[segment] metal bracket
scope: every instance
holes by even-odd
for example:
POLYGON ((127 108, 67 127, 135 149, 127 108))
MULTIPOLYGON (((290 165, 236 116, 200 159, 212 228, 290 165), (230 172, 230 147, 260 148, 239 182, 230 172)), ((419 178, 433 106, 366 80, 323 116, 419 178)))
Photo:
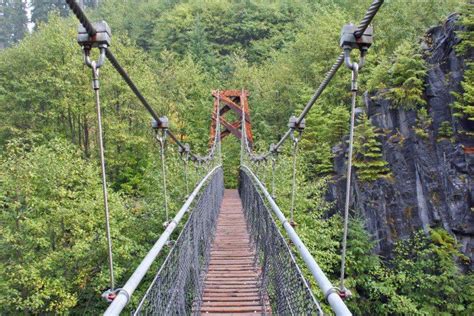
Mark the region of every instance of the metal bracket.
POLYGON ((95 47, 99 47, 102 45, 110 46, 111 42, 111 31, 109 25, 104 21, 92 23, 97 32, 94 36, 90 36, 84 26, 79 25, 78 29, 78 33, 77 42, 82 46, 91 48, 95 47))
POLYGON ((297 124, 298 119, 294 116, 291 116, 289 120, 288 127, 293 130, 295 130, 301 133, 305 128, 305 120, 304 118, 299 122, 301 123, 297 124))
MULTIPOLYGON (((346 65, 349 69, 354 70, 356 74, 363 66, 365 62, 365 57, 369 48, 373 42, 373 28, 369 25, 360 38, 355 36, 357 28, 354 24, 348 24, 344 25, 341 31, 340 45, 344 51, 344 61, 346 65), (352 49, 360 49, 360 56, 358 64, 356 63, 352 63, 350 54, 352 49)), ((357 90, 357 86, 353 86, 352 91, 357 90)))
POLYGON ((126 295, 127 303, 130 299, 130 296, 128 292, 125 289, 121 288, 117 288, 113 290, 111 289, 109 289, 107 290, 102 293, 101 296, 104 300, 110 303, 111 302, 116 298, 119 293, 124 293, 125 297, 126 295))
POLYGON ((153 119, 151 122, 152 128, 156 130, 159 129, 168 129, 169 127, 169 121, 167 117, 165 116, 161 117, 160 118, 160 122, 157 121, 153 119))
POLYGON ((301 119, 300 123, 299 124, 297 123, 298 119, 294 116, 291 116, 289 120, 288 126, 291 130, 292 132, 290 136, 296 146, 297 142, 298 143, 302 136, 302 134, 305 128, 305 118, 301 119), (295 136, 295 132, 297 132, 299 136, 295 136))
POLYGON ((178 148, 178 153, 182 155, 185 154, 189 154, 190 152, 190 145, 186 143, 184 144, 184 148, 180 146, 178 148))
POLYGON ((351 24, 344 25, 341 31, 340 46, 344 49, 348 48, 353 49, 355 48, 361 50, 366 50, 372 45, 373 41, 373 28, 370 26, 365 30, 361 37, 356 38, 355 33, 358 27, 351 23, 351 24))

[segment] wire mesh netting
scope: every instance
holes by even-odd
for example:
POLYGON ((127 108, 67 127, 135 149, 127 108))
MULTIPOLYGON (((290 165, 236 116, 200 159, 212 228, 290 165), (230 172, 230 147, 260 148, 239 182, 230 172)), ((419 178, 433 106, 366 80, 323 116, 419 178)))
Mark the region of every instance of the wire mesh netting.
POLYGON ((302 274, 288 245, 272 217, 270 211, 267 207, 262 196, 251 178, 244 170, 240 171, 239 191, 252 241, 257 251, 256 259, 261 267, 260 286, 262 304, 270 305, 272 314, 279 315, 322 315, 321 309, 302 274))
POLYGON ((154 279, 134 314, 135 315, 190 315, 199 310, 203 292, 204 276, 208 266, 210 253, 210 248, 218 214, 224 191, 223 172, 220 167, 215 173, 195 203, 188 219, 173 247, 154 279))

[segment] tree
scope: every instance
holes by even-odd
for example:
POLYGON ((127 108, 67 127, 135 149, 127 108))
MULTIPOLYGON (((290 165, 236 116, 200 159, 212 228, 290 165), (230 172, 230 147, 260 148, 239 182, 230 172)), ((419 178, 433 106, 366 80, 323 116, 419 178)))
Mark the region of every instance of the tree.
POLYGON ((9 46, 17 42, 22 39, 27 31, 26 1, 20 0, 5 0, 0 2, 0 50, 9 46))
POLYGON ((367 83, 369 91, 382 90, 378 97, 384 97, 392 100, 395 107, 400 107, 404 109, 415 109, 426 104, 426 102, 422 97, 424 89, 424 79, 426 75, 426 63, 418 51, 418 48, 408 42, 404 42, 398 46, 390 60, 386 60, 380 63, 373 71, 373 76, 367 83))
POLYGON ((460 291, 457 289, 472 289, 474 285, 473 274, 463 274, 453 259, 457 260, 462 264, 469 264, 469 259, 460 253, 458 244, 448 232, 440 228, 434 228, 427 235, 422 231, 415 233, 411 239, 398 241, 394 251, 393 272, 399 279, 399 293, 410 297, 412 301, 416 304, 420 314, 449 314, 470 315, 474 310, 474 304, 471 296, 464 291, 460 291))
POLYGON ((445 138, 450 138, 452 135, 453 137, 453 129, 450 121, 444 121, 443 122, 442 121, 438 130, 438 137, 445 138))
POLYGON ((432 122, 432 119, 426 108, 422 108, 418 110, 417 115, 416 125, 414 129, 417 136, 426 139, 429 137, 429 133, 432 122))
MULTIPOLYGON (((108 274, 101 185, 97 167, 83 159, 77 149, 60 139, 53 139, 46 145, 36 145, 34 139, 18 139, 9 143, 5 151, 0 157, 0 215, 1 219, 0 258, 2 265, 0 272, 0 287, 9 289, 0 294, 0 313, 5 314, 16 314, 21 311, 33 314, 46 313, 63 314, 79 305, 83 312, 95 314, 106 305, 100 302, 100 290, 107 286, 108 274)), ((114 243, 116 258, 116 278, 120 280, 127 264, 136 261, 138 246, 131 238, 129 227, 132 223, 119 194, 109 192, 111 215, 112 238, 121 242, 114 243)))
POLYGON ((373 181, 384 175, 389 173, 388 163, 383 158, 381 150, 381 145, 377 139, 378 135, 375 131, 375 127, 371 123, 366 114, 361 117, 359 124, 355 127, 354 136, 354 165, 357 171, 357 177, 363 181, 373 181))
POLYGON ((66 2, 61 0, 31 0, 32 11, 31 22, 35 23, 36 25, 40 22, 48 21, 48 16, 51 11, 55 11, 61 16, 67 16, 69 13, 69 8, 66 2))
POLYGON ((474 9, 472 4, 466 4, 461 12, 461 16, 459 23, 462 27, 461 31, 456 33, 461 40, 456 47, 457 52, 468 57, 466 60, 466 67, 464 73, 464 78, 461 84, 463 91, 462 93, 453 93, 456 98, 453 106, 456 112, 455 116, 466 119, 470 121, 474 121, 474 63, 470 57, 474 46, 474 9))

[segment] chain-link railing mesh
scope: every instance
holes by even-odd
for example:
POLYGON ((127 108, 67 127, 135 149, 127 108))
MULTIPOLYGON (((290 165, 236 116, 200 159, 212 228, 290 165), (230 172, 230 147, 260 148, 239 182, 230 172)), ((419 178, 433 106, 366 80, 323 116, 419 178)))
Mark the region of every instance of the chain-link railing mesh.
POLYGON ((199 310, 203 291, 204 276, 208 266, 209 260, 210 248, 215 229, 217 217, 224 192, 223 173, 222 169, 218 169, 204 190, 195 203, 188 220, 182 230, 176 242, 136 310, 134 315, 190 315, 199 310))
POLYGON ((257 251, 256 258, 262 270, 260 277, 262 304, 270 304, 272 314, 279 315, 317 315, 322 314, 320 307, 303 276, 287 243, 272 217, 270 211, 265 204, 263 198, 247 172, 240 170, 239 191, 252 241, 257 251))

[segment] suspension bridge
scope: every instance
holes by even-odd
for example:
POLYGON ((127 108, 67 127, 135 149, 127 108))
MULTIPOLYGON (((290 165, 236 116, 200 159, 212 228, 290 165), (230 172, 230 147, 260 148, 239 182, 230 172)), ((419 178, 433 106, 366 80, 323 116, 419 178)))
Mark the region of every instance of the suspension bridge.
POLYGON ((78 42, 83 47, 85 64, 91 68, 98 124, 97 130, 102 179, 110 281, 110 289, 101 295, 110 303, 104 315, 118 315, 124 310, 139 285, 165 246, 171 246, 170 251, 138 305, 130 307, 134 315, 181 315, 198 314, 221 315, 323 315, 323 310, 315 297, 296 260, 296 255, 301 258, 335 315, 352 315, 344 301, 351 293, 344 285, 346 248, 351 181, 352 148, 358 73, 365 63, 365 57, 372 42, 372 29, 370 25, 384 0, 373 0, 358 27, 352 24, 343 25, 340 44, 342 51, 299 116, 290 117, 286 133, 264 153, 253 153, 253 140, 247 90, 215 90, 210 132, 209 151, 204 155, 198 155, 172 132, 167 118, 157 114, 111 51, 111 32, 106 22, 91 23, 79 4, 72 0, 65 0, 80 22, 78 42), (110 231, 106 171, 103 143, 99 77, 99 68, 105 65, 107 59, 153 118, 152 124, 161 152, 166 228, 125 284, 117 287, 114 278, 113 247, 110 231), (344 233, 342 241, 340 286, 333 285, 295 231, 293 220, 296 184, 296 160, 298 144, 305 127, 305 117, 343 64, 352 72, 351 91, 352 95, 345 209, 344 214, 344 233), (169 219, 165 156, 165 146, 167 137, 177 145, 187 168, 189 163, 208 166, 206 173, 194 188, 174 218, 169 219), (290 218, 286 218, 274 199, 275 189, 275 166, 280 148, 287 140, 292 142, 293 170, 290 218), (239 180, 238 190, 224 190, 221 139, 230 135, 237 137, 241 144, 239 180), (253 172, 255 164, 268 160, 272 161, 272 181, 268 186, 253 172), (228 111, 236 113, 237 120, 231 123, 224 118, 228 111), (186 218, 175 242, 169 237, 186 218), (359 50, 359 62, 351 61, 352 50, 359 50), (91 59, 92 49, 98 49, 100 53, 97 62, 91 59))

